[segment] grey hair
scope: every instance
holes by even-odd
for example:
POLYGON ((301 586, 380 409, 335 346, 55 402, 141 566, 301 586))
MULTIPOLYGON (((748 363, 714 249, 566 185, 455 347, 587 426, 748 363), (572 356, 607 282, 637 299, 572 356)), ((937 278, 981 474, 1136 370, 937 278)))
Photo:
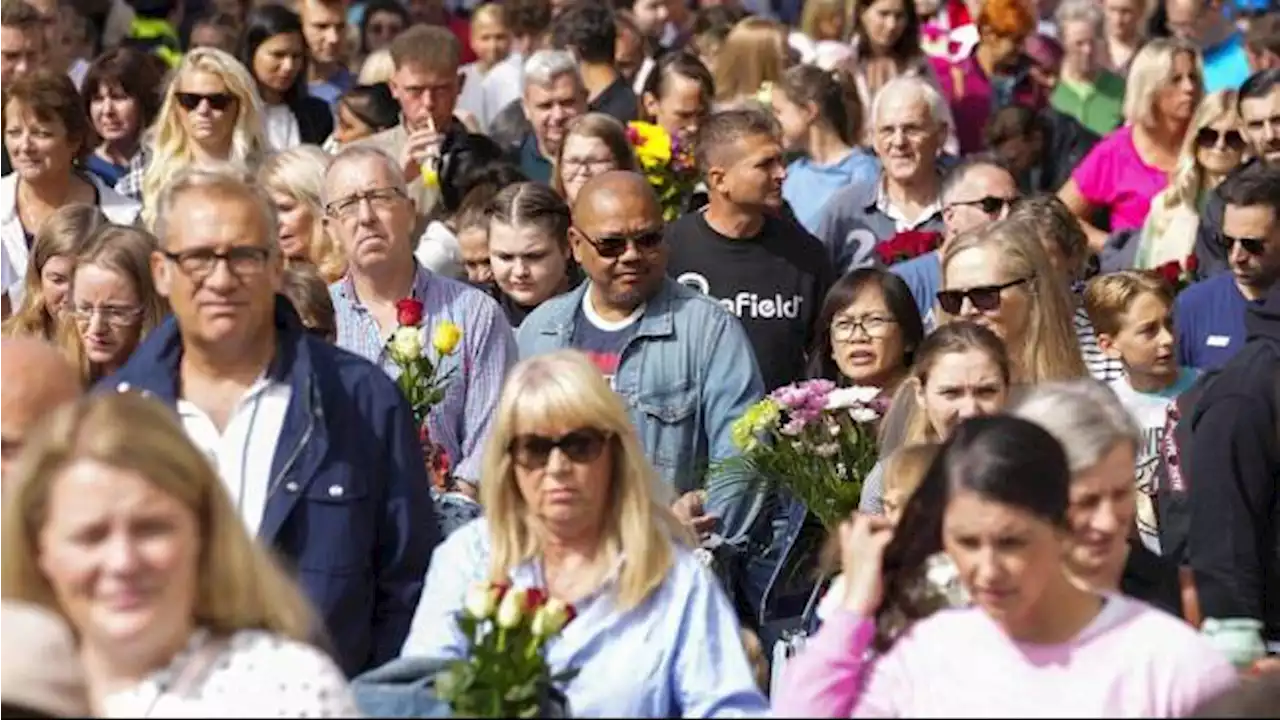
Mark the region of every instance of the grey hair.
POLYGON ((540 50, 526 60, 523 67, 522 90, 526 91, 531 86, 546 88, 553 84, 556 79, 567 74, 572 74, 579 87, 583 88, 583 83, 578 70, 578 64, 573 54, 564 50, 540 50))
POLYGON ((328 197, 328 186, 329 178, 339 171, 340 167, 354 162, 372 160, 383 165, 394 186, 403 192, 408 193, 408 186, 399 163, 393 156, 381 148, 369 145, 354 145, 343 148, 330 162, 326 171, 321 193, 321 200, 322 208, 327 206, 333 199, 328 197))
POLYGON ((1135 420, 1109 387, 1096 380, 1087 379, 1041 383, 1032 388, 1012 410, 1013 415, 1040 425, 1058 440, 1066 452, 1071 472, 1076 474, 1094 467, 1119 444, 1127 444, 1135 450, 1141 447, 1141 432, 1135 420))
POLYGON ((161 190, 158 196, 153 231, 163 247, 167 246, 172 214, 175 206, 182 196, 190 192, 204 192, 222 195, 234 195, 252 202, 261 217, 266 238, 265 244, 273 250, 278 250, 277 214, 271 199, 249 170, 240 164, 227 162, 209 166, 190 166, 178 172, 161 190))
POLYGON ((873 126, 877 121, 881 105, 889 98, 904 93, 914 93, 928 105, 930 115, 936 126, 948 126, 950 119, 949 109, 941 94, 933 84, 922 78, 910 75, 901 75, 890 80, 878 91, 873 101, 871 116, 873 126))
POLYGON ((1070 22, 1086 22, 1093 28, 1098 39, 1102 39, 1104 24, 1104 16, 1102 10, 1098 6, 1095 0, 1065 0, 1056 10, 1055 19, 1059 28, 1070 22))

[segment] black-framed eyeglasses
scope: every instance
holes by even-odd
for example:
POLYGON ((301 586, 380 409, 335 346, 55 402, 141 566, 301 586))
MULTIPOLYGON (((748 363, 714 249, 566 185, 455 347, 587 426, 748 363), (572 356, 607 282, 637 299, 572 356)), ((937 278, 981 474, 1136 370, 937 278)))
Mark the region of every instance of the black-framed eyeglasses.
POLYGON ((230 272, 240 280, 251 278, 263 272, 272 253, 270 249, 259 246, 233 246, 224 251, 219 251, 212 248, 198 248, 177 252, 161 251, 164 257, 178 265, 180 270, 196 282, 202 281, 212 274, 219 262, 225 262, 230 272))
POLYGON ((536 434, 522 434, 513 438, 508 448, 515 462, 525 469, 536 470, 545 467, 553 450, 559 448, 573 463, 580 464, 590 463, 599 457, 610 434, 595 428, 579 428, 556 439, 536 434))
POLYGON ((897 320, 891 316, 883 315, 871 315, 861 317, 846 317, 835 320, 831 326, 832 338, 839 341, 846 341, 852 339, 859 328, 863 330, 869 338, 884 338, 897 320))
POLYGON ((994 196, 986 196, 978 199, 966 201, 958 201, 949 204, 948 207, 967 206, 976 206, 985 214, 989 216, 996 216, 1015 203, 1017 198, 1009 198, 994 196))
POLYGON ((578 231, 602 258, 611 259, 622 256, 626 251, 628 245, 633 245, 638 252, 645 254, 654 252, 664 241, 664 234, 661 228, 647 230, 631 235, 613 235, 594 238, 579 228, 578 231))
POLYGON ((342 218, 354 217, 358 212, 361 202, 367 200, 374 210, 385 210, 394 206, 396 202, 409 198, 403 189, 396 187, 387 187, 353 194, 330 203, 325 208, 325 213, 331 217, 342 218))
POLYGON ((175 97, 180 106, 189 112, 197 109, 203 101, 207 101, 211 109, 218 111, 224 111, 236 102, 236 96, 230 93, 210 93, 176 92, 175 97))
POLYGON ((1213 128, 1205 127, 1197 131, 1195 139, 1196 145, 1202 149, 1208 149, 1216 147, 1221 142, 1225 148, 1235 152, 1243 151, 1247 145, 1242 134, 1237 130, 1220 131, 1213 128))
POLYGON ((978 312, 993 312, 1000 308, 1002 301, 1002 292, 1007 289, 1027 283, 1034 279, 1033 275, 997 285, 981 286, 965 289, 939 291, 936 296, 939 304, 944 312, 950 315, 958 315, 961 311, 966 298, 978 312))
POLYGON ((1219 233, 1219 241, 1229 254, 1233 247, 1237 242, 1248 254, 1255 256, 1262 256, 1266 251, 1267 242, 1264 238, 1242 237, 1236 237, 1223 233, 1219 233))

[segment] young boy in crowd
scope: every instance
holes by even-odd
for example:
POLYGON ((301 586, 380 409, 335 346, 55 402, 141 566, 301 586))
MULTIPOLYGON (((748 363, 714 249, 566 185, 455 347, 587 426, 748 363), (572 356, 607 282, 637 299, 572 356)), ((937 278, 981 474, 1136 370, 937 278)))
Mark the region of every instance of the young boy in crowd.
POLYGON ((1169 405, 1194 383, 1199 371, 1178 365, 1172 315, 1174 295, 1167 283, 1155 273, 1129 270, 1095 277, 1087 286, 1084 297, 1085 308, 1095 328, 1099 347, 1107 356, 1120 360, 1124 367, 1125 375, 1111 382, 1111 387, 1142 428, 1144 441, 1137 458, 1138 524, 1142 542, 1153 551, 1159 553, 1158 527, 1154 507, 1159 449, 1169 405))
POLYGON ((485 98, 482 88, 483 80, 496 65, 506 59, 511 49, 511 35, 508 30, 502 5, 490 2, 480 6, 472 13, 470 31, 470 44, 478 59, 460 68, 460 73, 464 76, 463 87, 458 102, 458 109, 472 114, 483 125, 502 108, 485 108, 485 98))

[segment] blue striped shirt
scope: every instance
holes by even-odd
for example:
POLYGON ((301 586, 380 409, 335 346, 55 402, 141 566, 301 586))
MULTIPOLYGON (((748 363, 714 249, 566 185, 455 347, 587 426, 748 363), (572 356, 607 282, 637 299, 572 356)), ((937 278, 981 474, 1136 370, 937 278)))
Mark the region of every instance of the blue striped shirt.
MULTIPOLYGON (((462 329, 462 339, 456 352, 444 359, 438 372, 454 371, 443 399, 427 416, 430 438, 448 452, 455 477, 476 484, 480 477, 480 464, 491 421, 496 413, 505 374, 518 357, 512 331, 499 306, 483 292, 462 283, 432 273, 415 264, 416 271, 411 294, 425 305, 423 325, 427 338, 431 338, 438 321, 445 318, 462 329)), ((336 317, 338 346, 374 362, 395 379, 400 370, 385 351, 387 337, 380 331, 376 320, 358 298, 350 273, 329 287, 336 317)), ((427 353, 434 353, 427 342, 427 353)))

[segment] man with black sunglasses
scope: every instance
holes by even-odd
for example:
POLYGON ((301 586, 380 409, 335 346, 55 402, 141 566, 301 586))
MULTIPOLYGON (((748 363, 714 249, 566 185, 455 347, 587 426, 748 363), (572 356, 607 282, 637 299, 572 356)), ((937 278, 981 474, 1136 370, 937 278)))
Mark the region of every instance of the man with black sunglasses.
POLYGON ((696 531, 706 534, 716 527, 731 547, 743 547, 756 515, 746 484, 709 472, 718 462, 739 454, 732 441, 730 427, 765 392, 751 347, 739 321, 713 300, 666 277, 668 245, 664 240, 661 210, 653 190, 642 175, 615 170, 590 179, 577 196, 569 238, 574 257, 589 279, 574 290, 544 302, 525 319, 516 336, 522 358, 573 347, 587 354, 625 400, 646 454, 660 475, 680 498, 674 509, 696 531), (706 502, 695 492, 706 488, 706 502))
MULTIPOLYGON (((1019 196, 1017 181, 1011 172, 994 160, 977 158, 964 160, 952 170, 943 181, 941 193, 943 218, 945 225, 943 246, 956 237, 1007 216, 1019 196)), ((911 290, 928 332, 935 326, 934 307, 936 296, 942 285, 941 259, 942 247, 940 249, 894 265, 889 269, 903 279, 911 290)))
POLYGON ((1217 238, 1232 270, 1198 283, 1180 294, 1175 304, 1175 321, 1182 365, 1206 369, 1221 367, 1236 353, 1246 340, 1245 316, 1250 306, 1259 303, 1270 288, 1280 280, 1280 166, 1257 164, 1230 176, 1216 190, 1225 203, 1221 232, 1217 238))

